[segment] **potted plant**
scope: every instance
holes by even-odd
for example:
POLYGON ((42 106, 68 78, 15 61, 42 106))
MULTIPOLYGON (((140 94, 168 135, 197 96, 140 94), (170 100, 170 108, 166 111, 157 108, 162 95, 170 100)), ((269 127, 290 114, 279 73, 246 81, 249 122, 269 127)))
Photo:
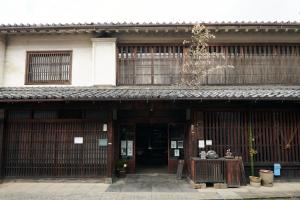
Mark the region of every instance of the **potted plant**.
POLYGON ((120 159, 116 164, 116 173, 117 177, 120 177, 121 178, 126 176, 126 170, 128 165, 128 161, 124 159, 120 159))

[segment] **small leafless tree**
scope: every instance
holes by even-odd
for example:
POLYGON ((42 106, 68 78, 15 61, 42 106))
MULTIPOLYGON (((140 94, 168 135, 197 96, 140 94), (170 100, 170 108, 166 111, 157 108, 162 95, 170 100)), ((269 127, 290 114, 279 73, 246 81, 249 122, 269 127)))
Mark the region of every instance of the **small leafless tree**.
POLYGON ((225 61, 225 57, 223 54, 210 52, 208 50, 208 42, 216 37, 203 25, 198 24, 193 27, 192 32, 191 40, 189 41, 184 40, 183 44, 189 46, 189 51, 186 53, 181 74, 181 79, 180 84, 182 85, 196 87, 201 86, 206 78, 211 74, 217 73, 217 72, 226 68, 233 68, 233 66, 227 65, 225 61))

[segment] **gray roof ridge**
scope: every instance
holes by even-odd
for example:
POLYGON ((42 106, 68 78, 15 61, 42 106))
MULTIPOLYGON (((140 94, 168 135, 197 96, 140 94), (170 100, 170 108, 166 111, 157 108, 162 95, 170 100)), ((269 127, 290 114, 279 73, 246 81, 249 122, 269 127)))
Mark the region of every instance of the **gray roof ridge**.
POLYGON ((13 23, 1 24, 0 27, 3 28, 5 27, 10 28, 16 28, 20 27, 29 28, 41 28, 45 27, 52 28, 50 27, 56 28, 63 27, 67 28, 72 27, 82 27, 89 26, 93 27, 102 26, 112 26, 116 27, 129 26, 142 26, 140 27, 147 26, 186 26, 186 25, 190 26, 195 24, 216 25, 300 25, 300 21, 233 21, 213 21, 215 22, 209 21, 192 21, 188 22, 182 21, 181 22, 177 21, 175 22, 92 22, 86 23, 88 22, 80 23, 81 22, 75 23, 37 23, 39 24, 33 23, 26 23, 28 24, 20 23, 13 23))

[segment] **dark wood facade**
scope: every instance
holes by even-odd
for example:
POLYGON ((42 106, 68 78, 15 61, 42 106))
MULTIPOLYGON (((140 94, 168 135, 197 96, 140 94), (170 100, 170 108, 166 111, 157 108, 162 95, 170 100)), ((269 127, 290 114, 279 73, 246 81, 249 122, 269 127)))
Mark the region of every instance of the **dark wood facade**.
MULTIPOLYGON (((249 110, 222 110, 208 110, 196 111, 194 122, 194 131, 191 132, 194 140, 202 139, 205 140, 214 140, 213 145, 205 148, 205 150, 214 149, 220 156, 224 156, 227 148, 231 149, 234 154, 243 158, 244 165, 248 168, 250 164, 249 151, 249 132, 252 132, 254 139, 254 149, 258 152, 255 156, 255 166, 258 168, 272 168, 274 163, 280 163, 282 166, 282 175, 289 177, 299 177, 299 168, 300 164, 299 145, 300 141, 299 134, 300 134, 299 130, 300 114, 299 110, 283 109, 257 109, 253 108, 249 110)), ((195 148, 190 148, 194 156, 196 152, 195 148)))
POLYGON ((299 178, 300 157, 300 111, 296 103, 268 102, 241 102, 209 101, 200 103, 195 101, 162 102, 158 101, 134 101, 118 103, 110 102, 89 103, 49 104, 45 102, 41 104, 5 105, 5 115, 2 132, 0 131, 2 157, 1 162, 1 176, 18 178, 23 177, 35 178, 52 177, 60 178, 65 177, 111 177, 114 173, 116 163, 120 158, 120 131, 122 127, 131 128, 133 145, 133 157, 128 157, 130 173, 136 173, 136 127, 140 124, 163 124, 167 126, 168 142, 168 173, 175 173, 179 157, 174 157, 174 152, 170 146, 172 137, 176 130, 182 130, 182 137, 175 137, 184 141, 184 147, 180 153, 185 161, 185 170, 189 175, 191 171, 191 158, 199 156, 198 139, 213 140, 212 146, 204 148, 205 150, 214 149, 220 157, 224 156, 226 149, 230 148, 235 155, 241 156, 247 171, 249 167, 248 138, 250 124, 255 139, 254 146, 258 153, 255 157, 255 165, 257 169, 266 168, 272 168, 274 163, 280 163, 282 167, 282 178, 299 178), (74 137, 83 137, 83 144, 74 144, 74 137), (101 147, 99 139, 104 139, 108 143, 101 147), (107 123, 107 130, 102 127, 107 123), (47 112, 41 112, 46 108, 47 112))

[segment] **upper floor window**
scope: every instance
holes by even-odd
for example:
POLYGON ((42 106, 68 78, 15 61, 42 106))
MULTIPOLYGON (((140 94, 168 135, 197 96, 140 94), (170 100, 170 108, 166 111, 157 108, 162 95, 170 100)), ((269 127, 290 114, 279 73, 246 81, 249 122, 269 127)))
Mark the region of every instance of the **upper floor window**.
MULTIPOLYGON (((202 85, 257 85, 280 84, 287 84, 300 85, 300 44, 274 44, 212 44, 207 48, 211 54, 205 58, 208 61, 202 67, 204 71, 201 74, 200 81, 202 85)), ((162 44, 158 45, 130 45, 120 44, 118 47, 118 76, 117 85, 169 85, 179 83, 182 78, 186 78, 193 77, 193 73, 189 74, 184 69, 185 56, 188 56, 189 49, 185 48, 181 45, 166 45, 162 44)))
POLYGON ((36 51, 32 52, 27 52, 26 73, 26 84, 70 84, 71 82, 72 55, 72 51, 36 51))
POLYGON ((180 72, 183 60, 183 49, 182 45, 118 45, 118 85, 168 85, 177 82, 178 76, 180 72))

